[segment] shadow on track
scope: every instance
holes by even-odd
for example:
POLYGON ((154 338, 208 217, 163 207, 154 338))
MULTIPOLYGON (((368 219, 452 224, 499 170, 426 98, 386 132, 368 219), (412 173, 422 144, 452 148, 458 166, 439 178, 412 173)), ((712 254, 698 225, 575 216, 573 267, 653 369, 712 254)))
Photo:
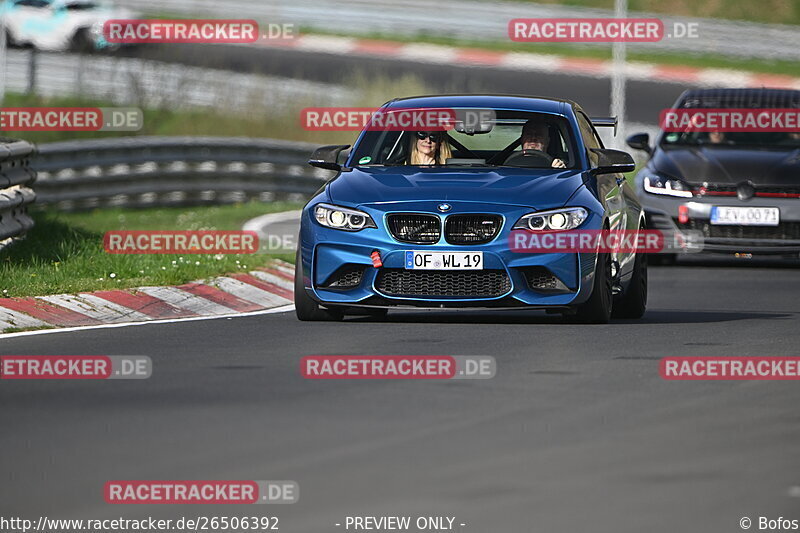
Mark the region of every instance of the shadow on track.
POLYGON ((740 311, 724 311, 708 310, 704 311, 659 309, 649 310, 642 319, 636 320, 613 319, 608 325, 587 325, 570 323, 557 315, 549 315, 536 311, 440 311, 436 310, 424 311, 404 310, 391 311, 385 321, 376 321, 366 317, 346 317, 343 323, 361 323, 380 324, 401 323, 412 324, 416 323, 437 324, 505 324, 567 326, 583 328, 590 327, 628 326, 662 324, 687 324, 720 323, 743 320, 791 318, 792 313, 771 313, 740 311))
POLYGON ((796 270, 800 269, 800 260, 776 257, 764 256, 757 256, 749 259, 745 258, 737 258, 726 255, 700 255, 696 256, 686 257, 679 258, 675 265, 662 267, 667 270, 676 267, 701 267, 724 268, 759 268, 782 269, 796 270))

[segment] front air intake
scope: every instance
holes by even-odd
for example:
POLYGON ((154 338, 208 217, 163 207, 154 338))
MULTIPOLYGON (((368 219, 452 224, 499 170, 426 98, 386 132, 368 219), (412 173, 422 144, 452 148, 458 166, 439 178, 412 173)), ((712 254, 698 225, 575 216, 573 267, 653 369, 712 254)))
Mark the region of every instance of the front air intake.
POLYGON ((456 214, 448 217, 445 224, 445 239, 449 244, 462 245, 484 244, 490 242, 499 234, 502 224, 502 217, 498 215, 480 214, 456 214))
POLYGON ((441 228, 439 216, 433 215, 410 213, 404 213, 402 214, 392 214, 387 217, 388 227, 393 237, 400 242, 414 244, 433 244, 439 241, 441 234, 441 228))

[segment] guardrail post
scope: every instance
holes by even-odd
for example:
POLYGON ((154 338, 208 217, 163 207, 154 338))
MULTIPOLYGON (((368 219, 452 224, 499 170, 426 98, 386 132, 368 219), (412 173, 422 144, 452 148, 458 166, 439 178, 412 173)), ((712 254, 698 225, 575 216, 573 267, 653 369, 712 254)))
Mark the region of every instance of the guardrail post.
POLYGON ((28 79, 27 94, 35 94, 36 90, 37 82, 37 72, 38 68, 37 63, 38 57, 38 53, 35 47, 31 47, 29 56, 28 73, 28 79))

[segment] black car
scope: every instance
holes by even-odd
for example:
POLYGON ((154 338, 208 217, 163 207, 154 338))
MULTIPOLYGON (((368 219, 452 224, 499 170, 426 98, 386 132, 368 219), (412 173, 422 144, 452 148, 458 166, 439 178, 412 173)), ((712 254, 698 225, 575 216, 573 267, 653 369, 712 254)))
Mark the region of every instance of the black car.
MULTIPOLYGON (((709 131, 662 131, 652 147, 647 134, 640 133, 627 138, 627 144, 632 148, 646 151, 651 157, 636 177, 636 188, 645 210, 648 228, 701 236, 703 252, 754 254, 777 254, 796 257, 800 249, 800 133, 791 131, 726 132, 709 131)), ((773 89, 712 89, 685 91, 672 108, 678 110, 715 109, 800 109, 800 91, 773 89)))

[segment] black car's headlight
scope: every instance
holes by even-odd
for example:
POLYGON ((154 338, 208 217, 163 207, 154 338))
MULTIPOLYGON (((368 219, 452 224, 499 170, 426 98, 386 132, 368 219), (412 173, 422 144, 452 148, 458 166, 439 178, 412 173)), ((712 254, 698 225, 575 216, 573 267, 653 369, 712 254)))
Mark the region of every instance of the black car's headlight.
POLYGON ((541 211, 525 215, 518 220, 513 227, 513 229, 522 229, 536 231, 554 231, 571 230, 580 226, 588 217, 588 212, 585 208, 578 207, 574 208, 566 208, 551 210, 541 211))
POLYGON ((654 194, 688 198, 693 197, 694 194, 691 187, 683 181, 676 179, 667 178, 663 176, 655 175, 646 175, 643 180, 644 190, 649 193, 654 194))
POLYGON ((317 204, 314 209, 315 220, 322 225, 330 228, 348 231, 359 231, 365 228, 377 228, 376 224, 368 214, 358 210, 327 204, 317 204))

